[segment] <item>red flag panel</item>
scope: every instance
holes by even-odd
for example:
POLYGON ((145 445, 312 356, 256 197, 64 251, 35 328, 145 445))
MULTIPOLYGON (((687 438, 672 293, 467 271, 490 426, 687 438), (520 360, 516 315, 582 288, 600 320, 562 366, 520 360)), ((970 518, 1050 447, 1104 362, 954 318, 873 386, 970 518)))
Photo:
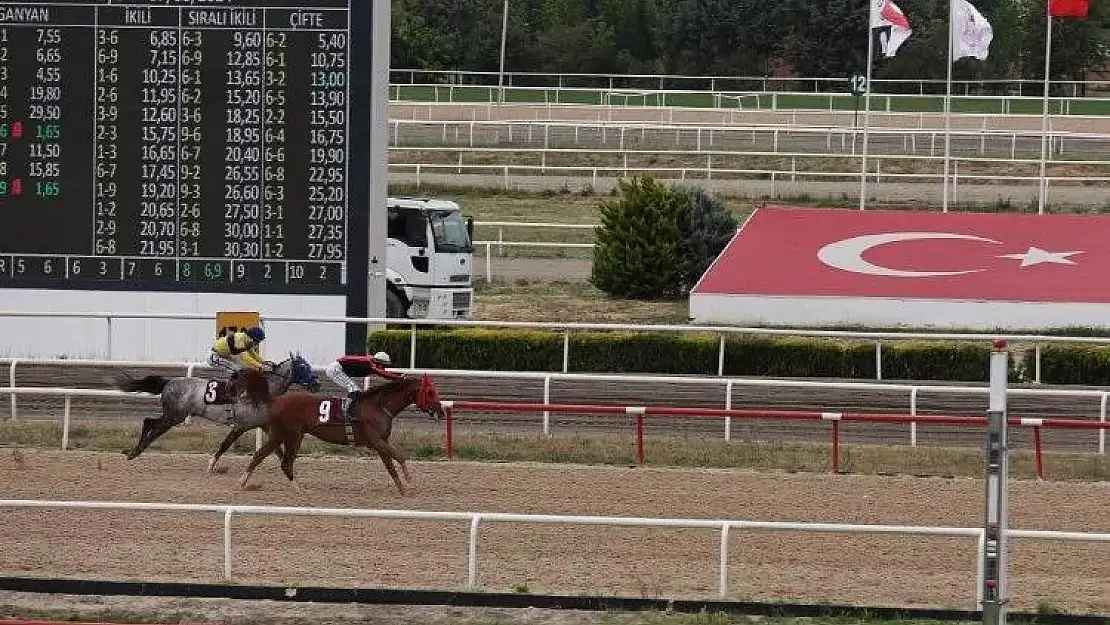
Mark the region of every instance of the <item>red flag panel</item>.
POLYGON ((1049 14, 1054 17, 1061 17, 1084 18, 1088 16, 1089 10, 1089 0, 1048 0, 1049 4, 1049 14))
POLYGON ((1032 302, 1110 302, 1110 216, 959 213, 916 211, 845 210, 765 207, 757 210, 694 289, 699 294, 715 293, 790 296, 845 296, 1023 301, 1032 302))

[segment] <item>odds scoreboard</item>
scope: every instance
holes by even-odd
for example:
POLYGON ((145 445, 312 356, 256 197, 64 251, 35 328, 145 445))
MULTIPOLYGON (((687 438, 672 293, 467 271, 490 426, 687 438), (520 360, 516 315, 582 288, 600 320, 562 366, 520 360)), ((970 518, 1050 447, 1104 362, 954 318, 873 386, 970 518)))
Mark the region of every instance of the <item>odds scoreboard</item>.
POLYGON ((0 287, 75 290, 173 291, 345 295, 350 281, 363 283, 353 291, 365 299, 370 116, 370 2, 350 0, 35 0, 0 4, 0 287))

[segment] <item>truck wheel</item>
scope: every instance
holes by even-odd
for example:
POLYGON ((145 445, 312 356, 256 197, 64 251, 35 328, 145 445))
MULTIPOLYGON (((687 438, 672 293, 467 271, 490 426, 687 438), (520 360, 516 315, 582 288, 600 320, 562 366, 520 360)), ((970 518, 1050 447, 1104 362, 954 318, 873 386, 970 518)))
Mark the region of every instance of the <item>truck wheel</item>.
POLYGON ((403 301, 399 295, 392 291, 387 292, 387 318, 406 318, 406 310, 403 301))

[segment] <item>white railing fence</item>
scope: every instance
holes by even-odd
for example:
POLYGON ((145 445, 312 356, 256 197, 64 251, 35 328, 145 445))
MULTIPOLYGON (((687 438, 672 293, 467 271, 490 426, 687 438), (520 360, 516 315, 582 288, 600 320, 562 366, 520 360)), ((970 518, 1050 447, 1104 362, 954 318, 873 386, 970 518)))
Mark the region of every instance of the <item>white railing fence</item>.
MULTIPOLYGON (((982 561, 985 538, 983 528, 926 526, 912 526, 740 520, 588 516, 409 510, 397 510, 200 504, 88 501, 0 500, 0 507, 11 509, 29 508, 50 509, 111 510, 220 514, 223 522, 223 579, 230 581, 233 577, 233 549, 232 532, 234 516, 295 516, 394 519, 468 523, 466 591, 474 591, 480 588, 478 569, 479 532, 483 524, 549 524, 575 526, 643 527, 717 530, 720 535, 718 557, 718 596, 725 599, 729 594, 729 560, 730 534, 743 531, 783 531, 858 534, 879 534, 976 538, 978 563, 973 593, 975 604, 980 607, 983 574, 982 561)), ((1110 542, 1110 533, 1095 533, 1006 529, 1007 538, 1085 542, 1110 542)))
MULTIPOLYGON (((518 120, 463 121, 391 120, 390 148, 397 150, 419 150, 425 147, 489 147, 511 143, 515 149, 550 150, 572 146, 586 149, 607 148, 620 151, 637 147, 683 148, 701 153, 717 146, 771 144, 771 155, 784 152, 783 146, 823 146, 826 152, 813 151, 814 155, 845 157, 861 149, 864 132, 862 126, 853 127, 848 116, 848 126, 784 124, 775 121, 762 124, 724 124, 718 125, 647 122, 522 121, 518 120)), ((931 156, 943 156, 945 133, 943 125, 932 119, 927 128, 923 116, 904 117, 895 127, 873 126, 868 130, 871 156, 919 155, 919 149, 931 156), (903 153, 890 152, 891 146, 900 144, 903 153)), ((1031 128, 993 127, 984 116, 979 129, 956 128, 949 132, 953 152, 967 151, 969 145, 981 154, 989 152, 1000 153, 1014 160, 1021 151, 1032 162, 1039 163, 1042 133, 1031 128)), ((1063 154, 1065 143, 1110 143, 1110 133, 1051 129, 1046 133, 1051 147, 1050 154, 1063 154)), ((1092 126, 1106 127, 1100 118, 1090 120, 1092 126)), ((1002 118, 997 124, 1003 127, 1010 118, 1002 118)))
MULTIPOLYGON (((985 385, 964 386, 854 382, 832 382, 761 378, 692 377, 684 376, 529 372, 440 369, 394 368, 397 372, 429 375, 435 377, 542 381, 542 390, 537 400, 546 405, 552 404, 552 382, 607 382, 619 384, 639 383, 702 386, 722 391, 721 408, 732 409, 735 393, 747 388, 818 389, 869 392, 898 392, 907 394, 907 413, 910 417, 908 443, 911 447, 918 447, 918 423, 911 419, 919 414, 919 395, 924 392, 951 395, 987 395, 990 389, 985 385)), ((62 433, 61 450, 67 450, 72 422, 72 398, 149 398, 148 395, 111 390, 50 387, 22 387, 17 384, 17 368, 20 364, 58 366, 103 366, 170 369, 180 367, 187 378, 193 376, 196 369, 207 367, 206 363, 40 359, 0 360, 0 366, 7 365, 9 372, 9 386, 0 388, 0 395, 10 396, 10 421, 19 422, 18 396, 63 396, 62 433)), ((1110 391, 1057 388, 1010 388, 1006 391, 1009 395, 1025 397, 1085 398, 1098 401, 1098 409, 1090 411, 1101 422, 1107 422, 1110 391)), ((1106 429, 1100 428, 1097 432, 1097 454, 1106 455, 1106 429)), ((545 410, 542 414, 542 431, 545 436, 551 436, 551 414, 545 410)), ((732 416, 724 418, 723 441, 732 441, 732 416)), ((256 449, 261 445, 262 430, 256 430, 256 449)), ((364 387, 370 383, 366 377, 364 387)))
MULTIPOLYGON (((632 88, 515 86, 501 89, 496 86, 424 83, 412 85, 392 85, 388 96, 393 103, 488 104, 510 103, 554 105, 579 105, 613 107, 636 106, 640 107, 733 108, 752 110, 852 110, 858 100, 846 89, 818 93, 792 90, 774 91, 731 89, 632 88)), ((1044 101, 1040 95, 1001 95, 953 94, 952 109, 956 111, 971 109, 977 113, 984 112, 999 114, 1039 114, 1044 101)), ((881 111, 895 110, 941 112, 944 94, 902 94, 872 91, 872 110, 881 111)), ((1050 114, 1070 115, 1072 108, 1089 107, 1102 108, 1110 104, 1108 98, 1067 96, 1051 96, 1049 103, 1050 114)))
MULTIPOLYGON (((601 323, 575 323, 457 319, 404 319, 380 317, 347 317, 279 315, 261 313, 262 322, 347 323, 381 327, 388 325, 405 325, 410 327, 409 363, 417 363, 418 327, 474 327, 508 329, 546 330, 561 333, 563 338, 561 372, 568 373, 570 360, 570 335, 574 332, 622 331, 717 335, 718 349, 715 375, 724 376, 727 338, 746 335, 837 339, 874 342, 876 379, 883 379, 883 342, 922 341, 990 342, 999 337, 1011 344, 1028 345, 1034 349, 1033 383, 1041 383, 1041 347, 1050 344, 1110 345, 1110 337, 1021 334, 1002 333, 998 334, 942 332, 897 332, 808 329, 787 329, 728 326, 601 323)), ((113 320, 202 320, 215 322, 214 315, 194 313, 27 311, 0 310, 0 318, 100 319, 105 321, 108 347, 112 345, 113 320)), ((112 360, 110 352, 105 358, 112 360)))
MULTIPOLYGON (((456 85, 496 86, 501 75, 505 86, 514 88, 521 84, 555 87, 584 87, 614 90, 632 87, 642 88, 649 85, 662 90, 668 86, 697 85, 713 92, 727 86, 743 85, 759 92, 782 92, 784 86, 813 86, 812 90, 800 93, 826 93, 830 91, 848 91, 848 77, 823 77, 803 76, 793 77, 655 74, 557 73, 514 71, 434 70, 399 68, 390 68, 390 88, 423 84, 447 86, 456 85)), ((1020 96, 1024 88, 1039 94, 1044 82, 1038 79, 983 79, 969 80, 955 79, 951 81, 953 94, 968 95, 976 91, 986 89, 1017 91, 1020 96)), ((873 78, 871 82, 877 89, 890 88, 920 95, 944 93, 946 81, 941 79, 895 79, 873 78)), ((1085 89, 1104 90, 1110 88, 1110 83, 1102 80, 1053 80, 1049 83, 1055 92, 1061 90, 1077 98, 1085 89)))

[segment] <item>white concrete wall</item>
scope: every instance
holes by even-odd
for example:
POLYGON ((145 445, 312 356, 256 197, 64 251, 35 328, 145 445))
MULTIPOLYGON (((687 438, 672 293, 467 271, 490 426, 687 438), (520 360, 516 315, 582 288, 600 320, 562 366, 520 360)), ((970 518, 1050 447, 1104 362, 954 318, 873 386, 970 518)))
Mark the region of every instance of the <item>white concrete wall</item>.
POLYGON ((766 325, 792 325, 808 327, 859 325, 869 327, 941 328, 991 331, 995 328, 1033 330, 1077 326, 1110 327, 1110 305, 1098 303, 1011 302, 1002 301, 946 300, 817 296, 809 297, 786 297, 745 295, 691 294, 689 301, 689 316, 695 323, 745 326, 766 325))
MULTIPOLYGON (((263 315, 289 315, 341 317, 345 315, 345 297, 209 293, 40 290, 35 289, 0 289, 0 310, 45 312, 190 313, 210 315, 211 320, 149 320, 135 319, 113 320, 111 324, 101 319, 0 317, 0 357, 54 358, 58 357, 127 360, 206 360, 216 332, 215 314, 222 310, 238 311, 257 310, 263 315)), ((270 322, 264 324, 268 336, 261 353, 268 359, 280 362, 291 351, 298 350, 315 365, 321 365, 345 351, 345 329, 342 323, 270 322)))

